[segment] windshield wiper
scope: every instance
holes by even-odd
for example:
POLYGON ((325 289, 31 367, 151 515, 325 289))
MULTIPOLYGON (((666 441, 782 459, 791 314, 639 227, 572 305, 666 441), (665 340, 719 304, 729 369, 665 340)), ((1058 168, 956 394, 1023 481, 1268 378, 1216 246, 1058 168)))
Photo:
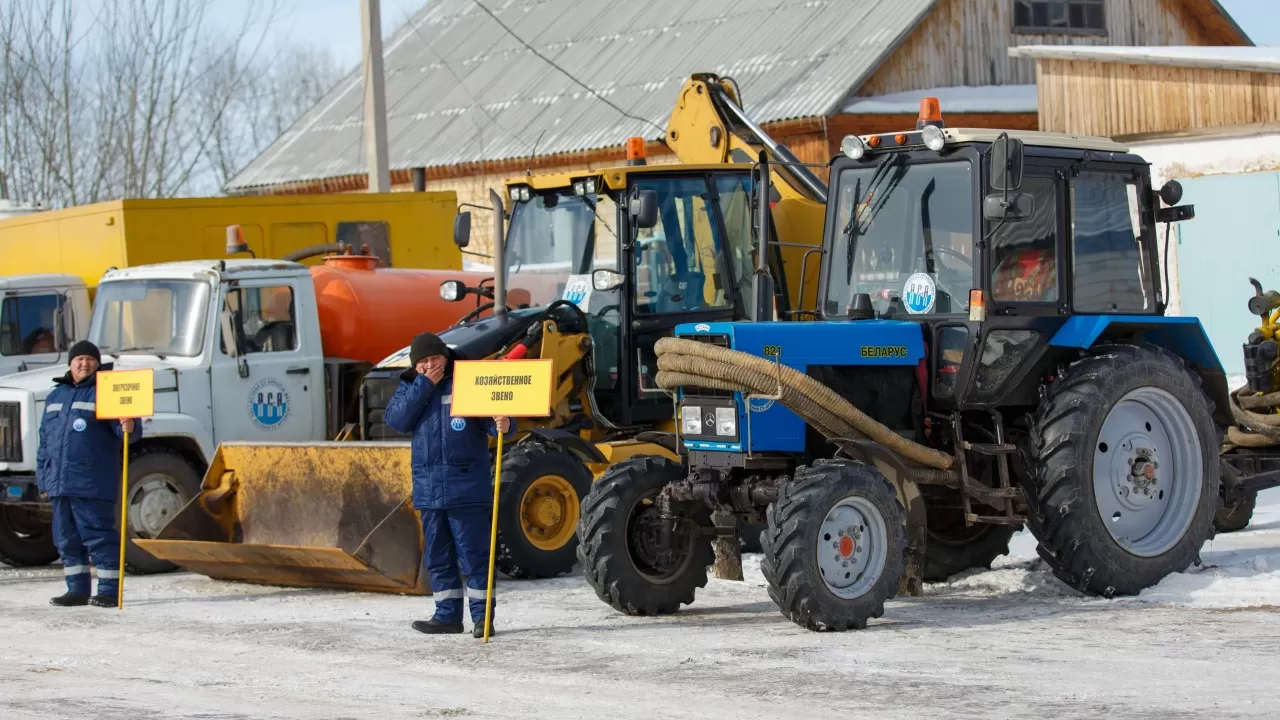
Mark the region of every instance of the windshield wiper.
POLYGON ((104 353, 118 358, 123 355, 129 353, 147 353, 156 355, 161 360, 165 360, 165 354, 158 352, 156 348, 152 346, 132 346, 116 350, 107 348, 103 348, 104 353))
POLYGON ((888 171, 892 164, 902 156, 898 153, 889 153, 877 165, 871 178, 868 182, 868 190, 861 200, 857 200, 853 205, 849 219, 843 231, 844 235, 849 235, 852 231, 858 215, 858 208, 869 201, 878 186, 888 175, 888 171))

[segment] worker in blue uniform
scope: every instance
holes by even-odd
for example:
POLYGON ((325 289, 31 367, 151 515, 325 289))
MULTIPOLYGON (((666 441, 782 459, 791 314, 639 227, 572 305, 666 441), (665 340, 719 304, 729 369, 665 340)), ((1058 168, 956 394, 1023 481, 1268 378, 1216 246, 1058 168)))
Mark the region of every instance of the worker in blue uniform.
POLYGON ((474 637, 483 637, 493 499, 493 474, 488 439, 500 432, 507 436, 513 430, 509 418, 464 418, 451 416, 453 352, 440 338, 428 332, 414 337, 410 349, 410 367, 401 374, 401 383, 385 411, 385 422, 399 433, 412 434, 413 505, 420 513, 426 546, 424 557, 435 602, 435 613, 429 620, 412 622, 412 628, 427 634, 463 633, 462 598, 468 598, 474 637), (458 573, 466 576, 465 587, 458 573))
POLYGON ((141 438, 141 423, 131 419, 106 421, 96 419, 96 372, 111 369, 112 364, 102 365, 99 349, 91 342, 79 341, 69 351, 69 372, 55 380, 55 388, 48 394, 40 424, 37 457, 37 483, 40 491, 51 499, 54 540, 63 564, 67 592, 49 601, 56 606, 83 606, 116 607, 118 598, 120 545, 116 519, 122 468, 122 443, 126 435, 131 443, 141 438), (91 597, 90 560, 98 573, 97 593, 91 597))

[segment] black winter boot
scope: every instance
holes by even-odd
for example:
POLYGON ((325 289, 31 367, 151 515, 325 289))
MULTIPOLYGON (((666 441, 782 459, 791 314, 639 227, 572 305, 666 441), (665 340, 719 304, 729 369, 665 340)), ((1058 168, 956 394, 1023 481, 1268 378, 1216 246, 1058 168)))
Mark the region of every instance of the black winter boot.
POLYGON ((113 595, 100 594, 92 596, 87 603, 96 607, 113 608, 118 606, 118 595, 113 595))
POLYGON ((442 623, 433 618, 423 621, 413 621, 412 628, 425 634, 461 634, 464 630, 461 622, 454 624, 442 623))
POLYGON ((89 601, 89 596, 85 595, 73 594, 69 592, 62 595, 50 599, 49 604, 62 607, 81 606, 87 605, 89 601))
MULTIPOLYGON (((484 627, 483 622, 476 622, 472 632, 473 638, 483 639, 484 635, 484 627)), ((491 622, 489 628, 489 636, 492 637, 496 634, 496 630, 491 622)))

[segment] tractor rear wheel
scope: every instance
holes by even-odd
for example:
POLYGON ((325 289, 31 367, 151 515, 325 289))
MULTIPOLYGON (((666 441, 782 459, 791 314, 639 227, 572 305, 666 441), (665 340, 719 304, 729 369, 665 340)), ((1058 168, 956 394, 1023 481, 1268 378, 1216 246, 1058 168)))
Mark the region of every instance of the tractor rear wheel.
POLYGON ((1216 511, 1214 518, 1214 527, 1217 532, 1226 533, 1235 532, 1245 529, 1249 524, 1256 506, 1257 496, 1257 491, 1247 491, 1241 493, 1233 503, 1216 511))
POLYGON ((892 484, 874 468, 859 462, 844 460, 819 460, 813 467, 798 467, 792 480, 782 487, 776 501, 767 509, 768 530, 763 534, 764 556, 761 569, 768 583, 770 596, 788 619, 811 630, 827 631, 865 628, 869 619, 882 616, 885 602, 894 596, 906 565, 908 549, 905 511, 892 484))
POLYGON ((1068 367, 1046 390, 1043 402, 1034 414, 1032 429, 1032 471, 1025 487, 1030 507, 1028 522, 1039 543, 1038 552, 1059 578, 1078 591, 1106 596, 1135 594, 1196 562, 1200 548, 1213 532, 1212 522, 1219 500, 1220 471, 1211 405, 1197 378, 1178 357, 1160 348, 1130 345, 1103 346, 1068 367))
MULTIPOLYGON (((714 560, 710 538, 693 532, 677 533, 671 547, 661 546, 659 525, 660 517, 655 501, 664 486, 682 479, 685 473, 680 463, 658 456, 634 456, 613 466, 600 477, 585 498, 578 530, 580 542, 578 553, 587 580, 602 600, 616 609, 630 615, 658 615, 675 613, 681 605, 693 604, 696 590, 707 584, 707 568, 714 560)), ((699 510, 700 517, 689 517, 702 525, 710 523, 699 510)))
POLYGON ((562 448, 535 442, 524 442, 504 454, 499 502, 499 533, 496 565, 503 573, 514 579, 533 579, 557 577, 571 571, 575 561, 578 542, 576 534, 581 500, 591 488, 592 474, 577 457, 562 448))
POLYGON ((47 565, 58 559, 59 555, 52 539, 52 524, 50 520, 42 518, 38 512, 32 509, 16 505, 2 504, 0 508, 0 561, 14 566, 38 566, 47 565))

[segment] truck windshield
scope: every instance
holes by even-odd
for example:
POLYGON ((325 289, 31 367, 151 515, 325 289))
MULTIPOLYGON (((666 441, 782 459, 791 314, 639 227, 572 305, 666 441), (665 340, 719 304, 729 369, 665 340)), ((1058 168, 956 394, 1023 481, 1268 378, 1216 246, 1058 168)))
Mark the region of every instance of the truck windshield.
POLYGON ((536 194, 528 201, 516 203, 512 211, 506 247, 508 270, 508 289, 528 290, 533 306, 545 305, 560 297, 570 275, 585 275, 596 269, 607 268, 616 269, 616 203, 607 195, 577 195, 566 192, 536 194))
POLYGON ((106 354, 141 353, 193 357, 202 353, 210 291, 208 283, 192 280, 125 280, 106 282, 99 285, 88 337, 106 354))
POLYGON ((890 153, 874 166, 846 169, 839 174, 831 196, 838 201, 835 227, 827 231, 830 245, 828 285, 823 309, 829 317, 846 314, 855 295, 867 292, 877 314, 941 314, 966 312, 973 283, 974 209, 972 167, 968 160, 913 164, 904 153, 890 153))

